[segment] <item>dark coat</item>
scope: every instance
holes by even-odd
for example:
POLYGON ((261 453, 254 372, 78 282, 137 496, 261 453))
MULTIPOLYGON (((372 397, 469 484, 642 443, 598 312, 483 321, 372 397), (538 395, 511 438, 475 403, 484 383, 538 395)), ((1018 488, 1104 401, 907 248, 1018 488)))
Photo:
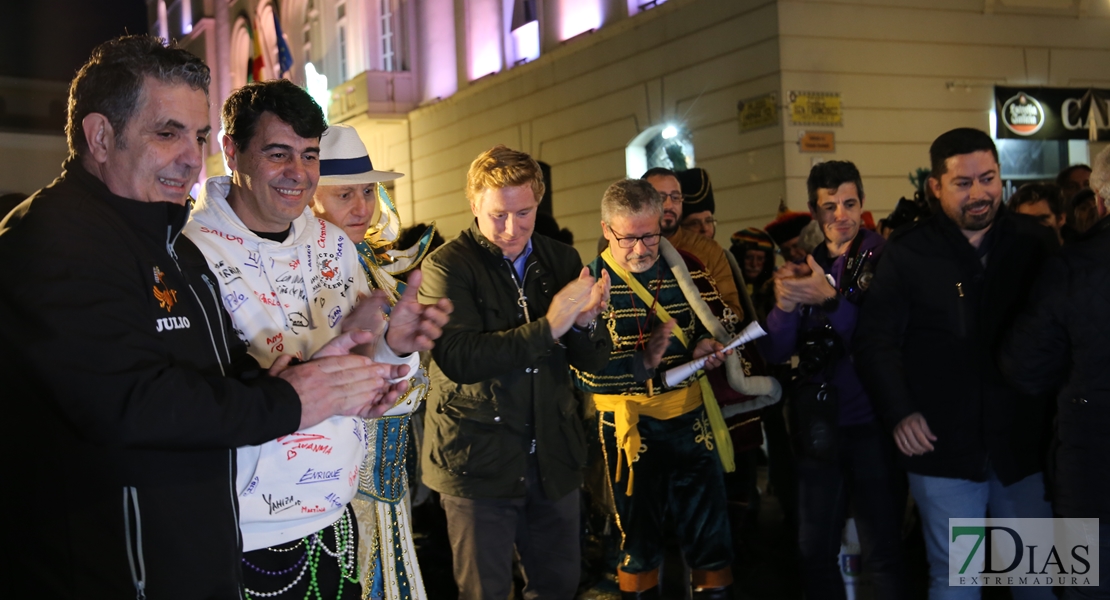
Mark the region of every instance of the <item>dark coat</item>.
POLYGON ((569 331, 557 344, 545 315, 556 292, 578 277, 583 265, 575 249, 540 235, 532 235, 533 251, 527 262, 524 284, 531 321, 527 323, 517 301, 519 293, 501 249, 482 236, 476 224, 429 256, 422 264, 424 277, 420 292, 421 302, 432 302, 447 296, 454 304, 454 312, 432 352, 431 386, 426 415, 426 432, 422 452, 423 481, 440 493, 469 498, 516 498, 525 496, 525 473, 533 438, 544 492, 549 499, 559 499, 580 486, 587 452, 580 401, 573 388, 570 364, 581 370, 598 370, 607 363, 611 346, 608 333, 599 327, 592 333, 569 331))
POLYGON ((297 429, 301 407, 294 389, 284 381, 264 375, 235 335, 216 294, 215 279, 198 249, 180 233, 189 212, 185 206, 135 201, 112 195, 104 184, 73 162, 60 178, 13 211, 0 228, 0 310, 6 322, 0 329, 0 377, 3 383, 10 486, 6 498, 13 572, 4 584, 13 597, 120 598, 136 596, 134 577, 145 579, 146 594, 153 598, 240 598, 242 582, 234 464, 237 446, 261 443, 297 429))
POLYGON ((991 467, 1005 485, 1042 470, 1047 428, 1047 399, 1022 394, 1005 383, 994 359, 997 346, 1026 299, 1036 273, 1056 244, 1051 231, 1027 216, 1001 209, 984 243, 988 251, 986 267, 956 225, 941 212, 898 232, 888 243, 862 307, 855 335, 855 365, 882 421, 891 429, 910 414, 920 411, 936 438, 935 450, 919 456, 898 455, 905 470, 916 474, 983 481, 991 467))
POLYGON ((1110 518, 1110 348, 1110 219, 1104 218, 1089 231, 1046 264, 1034 289, 1029 308, 1018 319, 1001 353, 1001 366, 1008 379, 1018 388, 1028 393, 1056 393, 1058 420, 1057 438, 1050 466, 1054 466, 1054 509, 1063 516, 1110 518))

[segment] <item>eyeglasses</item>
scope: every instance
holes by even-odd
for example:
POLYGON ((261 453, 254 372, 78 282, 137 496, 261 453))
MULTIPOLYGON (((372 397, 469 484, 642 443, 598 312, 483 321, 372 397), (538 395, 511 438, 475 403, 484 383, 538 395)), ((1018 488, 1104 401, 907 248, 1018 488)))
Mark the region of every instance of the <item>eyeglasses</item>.
POLYGON ((677 191, 667 194, 669 193, 658 192, 662 200, 665 201, 669 199, 673 202, 678 203, 682 203, 684 199, 683 193, 677 191))
POLYGON ((627 249, 635 247, 638 242, 643 242, 646 247, 653 247, 658 245, 661 237, 661 233, 656 233, 635 237, 621 237, 610 227, 609 229, 612 233, 619 247, 627 249))

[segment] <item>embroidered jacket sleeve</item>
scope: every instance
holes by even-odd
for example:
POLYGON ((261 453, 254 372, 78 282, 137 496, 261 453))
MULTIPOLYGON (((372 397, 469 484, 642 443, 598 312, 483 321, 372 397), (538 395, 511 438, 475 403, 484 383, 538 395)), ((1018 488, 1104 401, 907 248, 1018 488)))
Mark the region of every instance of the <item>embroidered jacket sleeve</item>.
MULTIPOLYGON (((647 393, 647 381, 653 374, 643 365, 644 355, 643 350, 652 329, 661 325, 660 318, 647 314, 643 301, 631 299, 631 288, 598 257, 590 266, 591 275, 598 277, 603 269, 608 270, 612 283, 610 302, 611 310, 599 317, 599 329, 604 327, 611 337, 613 348, 609 362, 596 370, 574 369, 576 386, 585 391, 606 394, 631 394, 642 395, 647 393)), ((659 279, 653 280, 664 288, 660 290, 660 304, 664 304, 685 334, 689 343, 689 349, 673 334, 661 362, 654 372, 659 374, 666 369, 692 360, 692 350, 697 340, 707 336, 708 332, 688 307, 680 308, 686 303, 672 274, 664 268, 659 279)))

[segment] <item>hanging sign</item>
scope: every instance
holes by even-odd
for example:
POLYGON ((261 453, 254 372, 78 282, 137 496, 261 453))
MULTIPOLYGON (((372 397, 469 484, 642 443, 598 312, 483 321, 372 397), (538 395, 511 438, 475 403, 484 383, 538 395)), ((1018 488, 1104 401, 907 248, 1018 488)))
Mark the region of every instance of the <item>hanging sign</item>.
POLYGON ((761 96, 740 101, 737 106, 740 131, 742 133, 771 126, 777 125, 779 112, 776 93, 769 93, 761 96))
POLYGON ((788 98, 792 125, 842 126, 842 115, 840 94, 828 92, 807 92, 791 91, 788 98))
POLYGON ((1000 139, 1075 140, 1110 141, 1110 114, 1107 109, 1110 98, 1110 89, 1088 88, 1058 88, 1036 87, 1020 88, 995 86, 995 108, 997 115, 995 136, 1000 139))

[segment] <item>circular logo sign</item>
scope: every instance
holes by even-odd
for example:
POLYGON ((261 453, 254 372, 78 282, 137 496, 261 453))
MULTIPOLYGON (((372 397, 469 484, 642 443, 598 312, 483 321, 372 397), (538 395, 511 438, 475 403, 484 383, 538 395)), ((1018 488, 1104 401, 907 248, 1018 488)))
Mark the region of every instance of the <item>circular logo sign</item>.
POLYGON ((1045 122, 1045 112, 1039 101, 1024 93, 1019 93, 1004 103, 1001 117, 1004 124, 1011 132, 1023 136, 1033 135, 1041 129, 1045 122))

